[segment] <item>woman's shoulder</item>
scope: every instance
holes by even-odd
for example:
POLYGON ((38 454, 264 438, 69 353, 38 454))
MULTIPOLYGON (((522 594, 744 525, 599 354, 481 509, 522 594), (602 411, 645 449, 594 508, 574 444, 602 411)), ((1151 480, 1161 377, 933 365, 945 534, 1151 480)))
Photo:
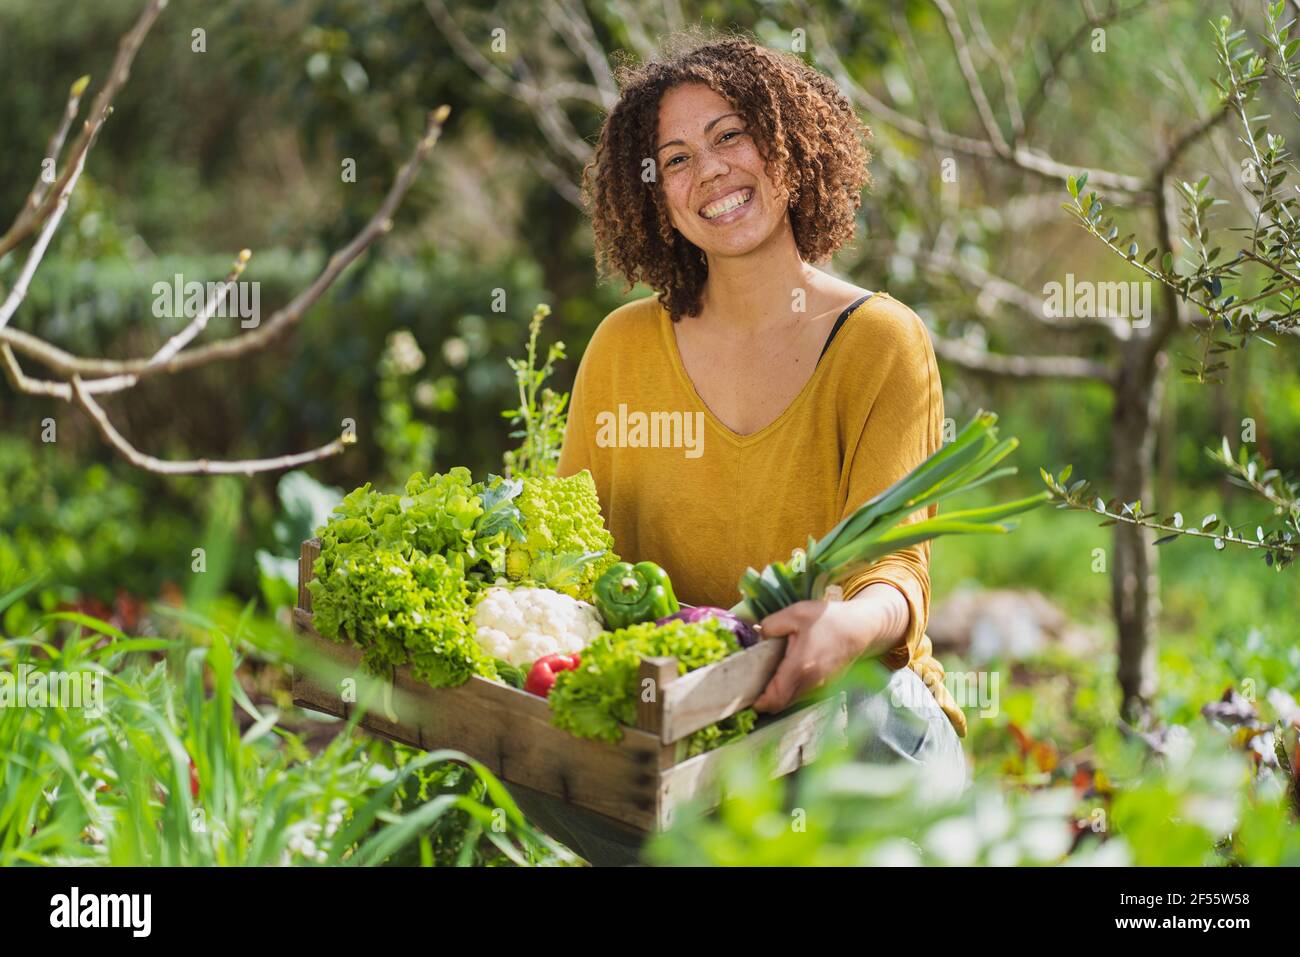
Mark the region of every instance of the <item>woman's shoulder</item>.
POLYGON ((892 349, 906 353, 923 354, 933 349, 929 333, 922 319, 908 306, 885 291, 875 291, 855 309, 843 326, 840 333, 878 356, 884 351, 892 349))
POLYGON ((593 333, 587 351, 643 350, 658 338, 663 317, 661 306, 656 295, 650 295, 623 304, 614 309, 603 318, 593 333))

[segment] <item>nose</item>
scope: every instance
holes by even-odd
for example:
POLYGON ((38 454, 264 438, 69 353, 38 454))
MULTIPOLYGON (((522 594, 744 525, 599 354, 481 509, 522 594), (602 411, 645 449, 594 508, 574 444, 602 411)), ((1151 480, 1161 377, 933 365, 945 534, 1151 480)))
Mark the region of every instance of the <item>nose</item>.
POLYGON ((700 182, 705 182, 719 175, 724 175, 729 172, 729 166, 719 154, 712 149, 705 149, 699 153, 699 161, 696 168, 700 182))

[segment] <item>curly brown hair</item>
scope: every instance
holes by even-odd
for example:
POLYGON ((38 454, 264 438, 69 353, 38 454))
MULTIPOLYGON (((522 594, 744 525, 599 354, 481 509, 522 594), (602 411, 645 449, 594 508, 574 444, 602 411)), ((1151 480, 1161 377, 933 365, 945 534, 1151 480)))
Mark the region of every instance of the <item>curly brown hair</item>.
POLYGON ((667 41, 665 57, 640 64, 621 63, 615 75, 621 96, 603 123, 596 153, 583 172, 583 198, 592 220, 599 275, 621 274, 628 282, 625 291, 638 281, 653 287, 674 321, 700 313, 707 268, 705 254, 673 227, 658 176, 648 185, 642 178, 644 160, 654 156, 660 101, 669 89, 687 83, 703 83, 728 100, 746 121, 772 182, 789 190, 789 213, 797 247, 805 262, 823 262, 851 238, 862 189, 871 183, 867 167, 871 132, 833 81, 791 54, 770 50, 739 34, 715 38, 680 33, 667 41))

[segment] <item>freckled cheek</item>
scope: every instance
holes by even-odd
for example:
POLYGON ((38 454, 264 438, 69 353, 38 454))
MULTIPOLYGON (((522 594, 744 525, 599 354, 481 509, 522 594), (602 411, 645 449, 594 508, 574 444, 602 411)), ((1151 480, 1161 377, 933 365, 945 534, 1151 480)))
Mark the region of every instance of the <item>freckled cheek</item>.
POLYGON ((679 230, 683 228, 688 228, 691 221, 691 211, 688 207, 688 191, 675 183, 666 183, 664 194, 670 217, 679 230))

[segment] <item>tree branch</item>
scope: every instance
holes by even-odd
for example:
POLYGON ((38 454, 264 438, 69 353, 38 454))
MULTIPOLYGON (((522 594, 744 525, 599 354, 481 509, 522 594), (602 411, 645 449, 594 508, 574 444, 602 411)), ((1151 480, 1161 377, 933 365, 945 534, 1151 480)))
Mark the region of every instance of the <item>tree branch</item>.
POLYGON ((1031 356, 991 353, 962 341, 945 338, 931 331, 930 335, 936 355, 963 368, 973 372, 1017 379, 1083 379, 1100 381, 1109 384, 1115 380, 1112 371, 1103 363, 1082 358, 1066 356, 1031 356))
POLYGON ((205 459, 177 461, 167 461, 142 453, 132 445, 116 430, 102 408, 86 390, 80 378, 74 376, 71 381, 74 400, 88 415, 105 441, 134 466, 153 473, 169 475, 192 475, 241 474, 250 476, 256 473, 295 468, 339 454, 352 442, 342 437, 311 451, 269 458, 234 461, 212 461, 205 459))
POLYGON ((1013 306, 1023 315, 1041 325, 1060 331, 1079 331, 1091 328, 1104 329, 1112 338, 1121 341, 1127 340, 1132 335, 1130 326, 1122 320, 1112 316, 1081 317, 1074 319, 1049 316, 1044 310, 1044 298, 957 255, 949 254, 937 248, 922 249, 910 254, 903 252, 895 245, 890 245, 883 251, 896 253, 914 261, 930 272, 955 278, 979 291, 975 305, 984 316, 994 316, 997 305, 1003 303, 1013 306))
POLYGON ((66 211, 71 193, 83 169, 87 154, 83 151, 78 157, 66 182, 59 192, 52 211, 45 220, 38 238, 33 244, 17 280, 0 308, 0 331, 2 331, 25 298, 30 282, 41 262, 50 242, 66 211))
POLYGON ((152 358, 121 360, 78 357, 21 330, 0 327, 0 342, 40 362, 60 377, 111 376, 125 377, 110 384, 88 381, 84 384, 91 393, 119 391, 148 376, 183 371, 212 362, 229 360, 265 347, 299 321, 305 311, 313 305, 347 267, 381 235, 391 230, 393 216, 417 175, 419 167, 437 141, 450 109, 444 106, 429 114, 428 124, 409 161, 404 164, 379 209, 351 241, 331 256, 325 268, 311 284, 258 328, 236 337, 179 353, 164 362, 154 362, 152 358))
POLYGON ((1011 150, 995 117, 971 57, 968 43, 954 10, 948 0, 932 0, 933 4, 943 17, 958 63, 969 93, 987 137, 998 156, 1008 156, 1011 150))
MULTIPOLYGON (((312 451, 274 457, 234 461, 190 460, 169 462, 140 452, 118 432, 93 394, 122 391, 149 375, 177 371, 243 355, 266 346, 300 319, 345 269, 381 235, 391 230, 393 216, 439 136, 450 111, 446 105, 430 113, 424 133, 375 214, 348 244, 333 254, 318 277, 256 331, 187 351, 243 272, 251 252, 243 250, 223 283, 211 293, 198 315, 146 359, 121 360, 89 359, 75 356, 30 333, 10 328, 6 325, 20 304, 65 211, 97 133, 111 109, 111 100, 126 80, 131 63, 144 37, 167 0, 151 0, 131 31, 120 41, 118 58, 72 151, 70 167, 45 196, 38 185, 3 240, 14 244, 39 225, 41 230, 15 285, 0 307, 0 364, 9 383, 18 393, 59 399, 78 405, 90 418, 105 441, 134 466, 160 474, 252 474, 301 466, 340 453, 356 440, 348 433, 312 451), (69 381, 64 382, 32 378, 23 373, 16 350, 36 359, 69 381), (106 376, 85 381, 84 375, 106 376)), ((64 121, 51 140, 50 153, 59 154, 86 83, 79 81, 72 87, 64 121)))
POLYGON ((1148 4, 1150 0, 1139 0, 1122 10, 1114 2, 1107 11, 1099 16, 1090 11, 1086 12, 1085 19, 1062 45, 1049 53, 1049 61, 1046 68, 1040 74, 1038 83, 1024 105, 1024 132, 1026 136, 1040 111, 1046 104, 1051 87, 1059 75, 1066 56, 1077 48, 1084 38, 1094 29, 1107 26, 1133 16, 1148 4))
MULTIPOLYGON (((425 0, 426 8, 461 60, 492 88, 519 101, 535 113, 539 127, 551 146, 581 165, 589 160, 592 148, 577 132, 557 101, 548 83, 545 88, 533 82, 522 57, 518 58, 519 69, 527 74, 521 79, 517 79, 488 60, 462 31, 442 0, 425 0)), ((599 91, 596 100, 605 108, 612 106, 599 91)))
POLYGON ((599 91, 604 110, 612 109, 618 98, 617 86, 606 55, 597 45, 594 27, 582 2, 572 3, 567 0, 548 0, 544 8, 547 20, 566 37, 573 52, 583 57, 599 91))
MULTIPOLYGON (((1027 146, 1017 145, 1000 151, 994 143, 987 140, 953 134, 944 128, 921 122, 900 112, 875 96, 855 81, 835 51, 818 19, 808 12, 806 4, 801 1, 801 6, 808 15, 812 34, 815 38, 817 59, 829 68, 837 82, 856 103, 871 116, 884 122, 897 131, 911 138, 967 155, 985 159, 1000 159, 1011 166, 1057 183, 1064 183, 1068 177, 1082 171, 1079 167, 1069 166, 1027 146)), ((1097 168, 1088 168, 1089 181, 1117 193, 1140 195, 1147 192, 1148 184, 1138 177, 1097 168)))
POLYGON ((48 195, 35 209, 23 208, 8 231, 0 239, 0 258, 36 229, 53 211, 52 197, 60 196, 74 169, 79 169, 110 112, 113 99, 129 77, 131 65, 145 37, 168 0, 150 0, 133 27, 119 42, 119 51, 110 70, 107 81, 94 100, 88 119, 70 150, 70 162, 65 173, 56 180, 48 195))
MULTIPOLYGON (((62 120, 47 145, 44 158, 50 161, 56 170, 67 135, 78 112, 81 98, 89 81, 89 76, 84 76, 73 83, 69 90, 69 95, 62 120)), ((47 194, 49 185, 42 176, 38 176, 27 200, 24 208, 30 211, 29 215, 36 211, 47 194)))
POLYGON ((1023 136, 1024 117, 1018 95, 1015 78, 1006 58, 992 41, 982 20, 979 10, 977 0, 968 0, 967 15, 980 47, 988 58, 997 66, 1002 87, 1003 98, 1011 124, 1013 141, 1020 142, 1023 136))

